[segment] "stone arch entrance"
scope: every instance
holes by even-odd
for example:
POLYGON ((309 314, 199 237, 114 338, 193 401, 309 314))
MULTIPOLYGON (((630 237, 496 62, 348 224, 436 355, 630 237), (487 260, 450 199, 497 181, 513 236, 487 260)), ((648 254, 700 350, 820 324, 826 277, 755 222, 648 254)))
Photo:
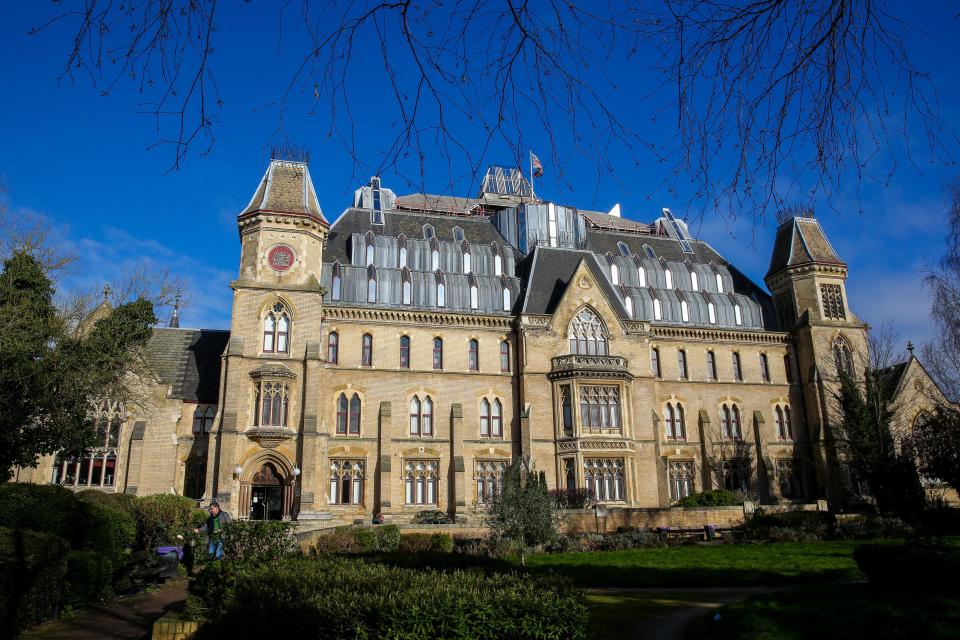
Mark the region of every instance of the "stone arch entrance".
POLYGON ((239 517, 261 520, 277 520, 292 518, 294 476, 285 461, 274 459, 270 457, 257 459, 249 462, 240 486, 239 517))

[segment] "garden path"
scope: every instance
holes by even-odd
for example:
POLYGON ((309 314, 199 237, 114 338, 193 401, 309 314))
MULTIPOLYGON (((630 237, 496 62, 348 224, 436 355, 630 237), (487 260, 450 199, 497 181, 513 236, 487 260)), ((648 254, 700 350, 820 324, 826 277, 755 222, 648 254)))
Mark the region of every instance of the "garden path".
POLYGON ((82 610, 75 615, 46 625, 24 636, 26 640, 129 640, 150 639, 153 622, 170 610, 182 610, 186 599, 188 582, 185 578, 171 581, 152 592, 123 597, 82 610))
MULTIPOLYGON (((620 637, 625 639, 662 640, 683 640, 683 628, 692 620, 705 612, 758 593, 765 593, 784 590, 789 587, 775 586, 759 586, 757 587, 738 587, 718 588, 714 587, 694 588, 599 588, 589 589, 590 593, 636 597, 637 606, 636 617, 632 618, 630 627, 620 637)), ((625 617, 629 617, 629 612, 625 612, 625 617)))

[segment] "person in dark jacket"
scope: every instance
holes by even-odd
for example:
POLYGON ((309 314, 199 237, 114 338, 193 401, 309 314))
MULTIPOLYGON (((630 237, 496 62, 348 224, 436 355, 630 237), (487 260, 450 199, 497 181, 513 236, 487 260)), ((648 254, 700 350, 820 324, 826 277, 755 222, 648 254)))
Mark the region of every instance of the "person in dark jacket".
MULTIPOLYGON (((223 554, 223 544, 222 533, 225 526, 231 522, 230 514, 220 509, 218 501, 211 501, 209 508, 209 515, 206 521, 206 529, 208 537, 208 554, 216 559, 222 558, 223 554)), ((195 533, 199 533, 199 528, 194 530, 195 533)))

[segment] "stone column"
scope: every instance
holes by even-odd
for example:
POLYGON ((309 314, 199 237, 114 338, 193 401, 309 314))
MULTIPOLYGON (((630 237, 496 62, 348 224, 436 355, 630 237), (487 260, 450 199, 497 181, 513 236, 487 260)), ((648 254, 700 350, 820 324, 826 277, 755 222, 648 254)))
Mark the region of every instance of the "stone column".
POLYGON ((320 340, 308 340, 306 347, 302 391, 302 428, 298 445, 298 457, 297 464, 301 470, 301 474, 295 481, 291 511, 297 511, 297 519, 318 519, 320 512, 325 511, 319 498, 325 487, 325 475, 326 469, 320 462, 318 457, 319 429, 319 411, 323 400, 320 396, 320 386, 322 344, 320 340))
POLYGON ((398 491, 396 477, 392 469, 393 464, 392 421, 392 406, 390 401, 382 401, 379 408, 379 427, 376 468, 375 474, 370 477, 376 479, 374 503, 374 509, 385 514, 390 513, 394 508, 395 503, 399 509, 402 502, 395 499, 398 491))
POLYGON ((465 508, 465 476, 463 448, 463 412, 461 403, 453 403, 451 409, 451 430, 452 478, 452 496, 453 502, 450 511, 454 513, 465 508))

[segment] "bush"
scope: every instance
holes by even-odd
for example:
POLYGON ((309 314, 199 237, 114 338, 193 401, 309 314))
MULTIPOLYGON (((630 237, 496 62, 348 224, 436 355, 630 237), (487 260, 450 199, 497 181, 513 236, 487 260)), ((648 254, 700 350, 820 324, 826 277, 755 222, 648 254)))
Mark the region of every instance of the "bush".
POLYGON ((952 592, 958 589, 957 577, 960 573, 960 559, 955 551, 952 555, 947 548, 928 545, 914 545, 868 544, 859 546, 854 550, 853 558, 862 572, 866 574, 871 584, 900 588, 907 586, 911 589, 928 590, 932 592, 952 592))
POLYGON ((292 523, 281 521, 244 520, 246 521, 231 521, 222 531, 224 557, 233 562, 252 564, 262 564, 274 562, 289 556, 299 554, 300 550, 294 532, 292 523))
POLYGON ((311 547, 311 553, 315 555, 338 554, 350 554, 359 552, 359 546, 355 537, 349 530, 338 531, 332 533, 318 536, 311 547))
POLYGON ((111 594, 113 573, 113 566, 109 558, 100 555, 95 551, 80 550, 70 552, 68 558, 68 566, 65 583, 64 603, 75 605, 79 605, 91 603, 104 599, 111 594))
POLYGON ((795 511, 779 513, 766 513, 759 509, 745 522, 742 532, 747 539, 778 541, 806 541, 823 539, 834 532, 836 525, 836 518, 832 513, 816 511, 795 511))
POLYGON ((376 534, 369 528, 359 528, 352 531, 352 534, 356 542, 358 549, 361 553, 368 553, 376 551, 378 548, 378 542, 376 534))
POLYGON ((135 503, 137 526, 137 548, 150 550, 157 546, 175 544, 177 534, 184 534, 203 524, 207 516, 205 512, 197 508, 194 500, 180 496, 165 494, 140 497, 135 503))
POLYGON ((39 532, 0 528, 0 637, 14 638, 30 625, 55 617, 58 611, 62 584, 67 570, 68 543, 62 538, 39 532))
POLYGON ((382 525, 376 529, 378 545, 379 550, 385 552, 392 552, 398 549, 402 538, 400 528, 396 525, 382 525))
POLYGON ((914 536, 914 528, 899 518, 888 516, 879 516, 860 520, 840 522, 837 526, 833 536, 842 539, 904 538, 914 536))
POLYGON ((554 577, 533 577, 511 573, 489 576, 473 571, 412 570, 346 559, 309 557, 292 559, 236 575, 231 592, 200 594, 208 608, 209 623, 202 627, 196 637, 206 639, 266 636, 325 638, 463 638, 586 638, 587 611, 582 593, 565 580, 554 577))
POLYGON ((366 527, 342 527, 337 529, 332 533, 323 535, 318 537, 311 548, 311 553, 316 555, 333 554, 351 554, 381 552, 394 552, 400 548, 402 538, 400 528, 396 525, 383 525, 372 528, 366 527))
POLYGON ((88 490, 78 491, 75 495, 81 502, 97 504, 109 508, 120 510, 135 516, 137 497, 133 495, 121 493, 113 493, 89 489, 88 490))
POLYGON ((723 489, 715 489, 693 494, 687 496, 678 501, 675 506, 684 507, 706 507, 729 506, 738 506, 743 504, 744 498, 741 494, 723 489))
POLYGON ((79 504, 73 492, 57 485, 38 485, 26 483, 3 483, 0 487, 0 527, 36 531, 50 534, 71 542, 76 540, 81 528, 77 526, 79 504))
POLYGON ((442 533, 415 533, 411 534, 402 535, 398 548, 399 552, 406 553, 435 552, 443 552, 448 553, 453 551, 453 539, 451 535, 442 533))
POLYGON ((90 502, 82 502, 79 510, 83 540, 78 547, 106 556, 117 568, 125 563, 125 557, 136 541, 137 528, 134 514, 114 507, 90 502))

